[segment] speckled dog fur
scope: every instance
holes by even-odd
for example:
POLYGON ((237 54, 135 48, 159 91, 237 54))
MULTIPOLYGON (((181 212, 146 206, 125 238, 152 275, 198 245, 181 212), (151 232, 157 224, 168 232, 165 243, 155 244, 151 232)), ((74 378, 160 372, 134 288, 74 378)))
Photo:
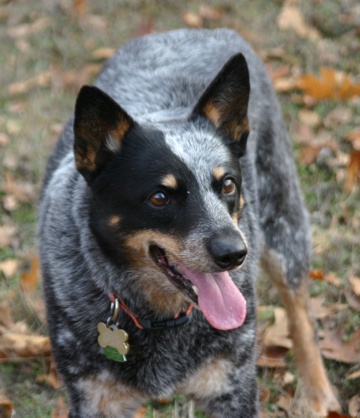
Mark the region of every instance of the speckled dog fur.
POLYGON ((308 217, 300 194, 290 139, 284 127, 275 95, 263 64, 246 42, 231 30, 178 30, 172 32, 147 36, 130 41, 106 63, 95 84, 121 106, 122 112, 117 125, 111 121, 111 115, 103 116, 105 128, 97 126, 97 115, 91 113, 91 94, 78 99, 75 117, 68 122, 51 156, 44 183, 39 212, 39 228, 41 259, 50 334, 56 363, 67 390, 71 417, 132 417, 139 406, 148 399, 168 398, 179 391, 191 396, 211 418, 250 418, 259 415, 255 371, 256 353, 255 285, 261 254, 269 269, 276 265, 284 286, 296 291, 309 270, 310 244, 308 217), (138 317, 161 320, 172 316, 192 301, 162 274, 149 256, 149 246, 154 242, 197 271, 217 271, 205 244, 212 233, 225 228, 230 234, 240 234, 247 247, 247 255, 242 267, 231 270, 230 275, 246 300, 246 320, 239 328, 225 331, 213 328, 196 307, 188 323, 177 328, 154 330, 140 330, 127 315, 122 313, 120 326, 129 333, 130 351, 124 364, 106 359, 97 341, 97 323, 107 319, 110 307, 109 292, 119 293, 138 317), (249 67, 251 91, 247 119, 245 114, 237 127, 239 138, 228 138, 230 133, 217 124, 216 104, 199 100, 226 62, 241 51, 249 67), (177 211, 168 216, 163 208, 160 216, 154 211, 146 220, 136 202, 138 190, 146 188, 151 178, 160 174, 166 190, 175 190, 181 181, 187 192, 177 211), (214 191, 213 183, 229 165, 239 180, 237 200, 231 209, 214 191), (108 130, 100 150, 83 147, 86 136, 101 129, 108 130), (238 158, 229 141, 247 141, 245 154, 238 158), (251 133, 246 139, 247 122, 251 133), (131 162, 125 155, 134 155, 131 162))

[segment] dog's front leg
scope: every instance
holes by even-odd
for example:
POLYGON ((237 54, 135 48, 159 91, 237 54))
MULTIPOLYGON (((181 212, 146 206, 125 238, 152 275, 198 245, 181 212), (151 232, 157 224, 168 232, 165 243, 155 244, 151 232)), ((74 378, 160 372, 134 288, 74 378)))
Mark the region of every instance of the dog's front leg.
POLYGON ((298 287, 293 287, 288 283, 281 260, 273 250, 269 250, 263 261, 265 269, 270 275, 279 292, 280 297, 287 312, 289 332, 293 342, 293 349, 295 360, 299 375, 299 380, 297 398, 293 405, 294 416, 298 416, 310 418, 321 417, 326 417, 329 411, 341 411, 341 407, 335 396, 328 379, 323 363, 319 347, 317 342, 315 322, 311 314, 309 303, 309 298, 307 277, 303 278, 298 287))
POLYGON ((211 418, 254 418, 258 417, 258 402, 254 350, 251 349, 239 356, 238 365, 231 360, 219 357, 212 360, 200 367, 197 371, 183 386, 180 391, 187 395, 191 396, 196 402, 207 414, 211 418))

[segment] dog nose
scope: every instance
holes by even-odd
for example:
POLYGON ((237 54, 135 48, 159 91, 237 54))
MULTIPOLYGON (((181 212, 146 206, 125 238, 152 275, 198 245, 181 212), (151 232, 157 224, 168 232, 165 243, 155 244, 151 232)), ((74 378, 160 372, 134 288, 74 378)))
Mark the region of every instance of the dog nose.
POLYGON ((230 232, 217 234, 213 236, 208 246, 208 250, 212 258, 217 265, 219 267, 224 270, 228 270, 242 265, 244 261, 247 254, 247 249, 246 245, 244 241, 238 233, 232 231, 230 232))

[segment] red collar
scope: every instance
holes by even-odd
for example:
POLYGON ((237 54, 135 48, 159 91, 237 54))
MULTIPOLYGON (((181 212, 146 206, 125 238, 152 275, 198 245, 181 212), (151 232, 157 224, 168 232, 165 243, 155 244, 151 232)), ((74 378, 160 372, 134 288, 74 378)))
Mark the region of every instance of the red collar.
POLYGON ((117 300, 118 302, 118 308, 125 312, 132 320, 136 326, 140 329, 153 329, 174 328, 187 323, 191 315, 194 305, 190 304, 188 308, 185 312, 178 312, 174 318, 170 318, 162 321, 152 321, 148 319, 138 318, 136 316, 127 306, 118 294, 113 293, 109 293, 109 297, 111 301, 112 305, 111 311, 114 310, 112 319, 115 323, 116 319, 117 321, 118 313, 115 308, 117 300))

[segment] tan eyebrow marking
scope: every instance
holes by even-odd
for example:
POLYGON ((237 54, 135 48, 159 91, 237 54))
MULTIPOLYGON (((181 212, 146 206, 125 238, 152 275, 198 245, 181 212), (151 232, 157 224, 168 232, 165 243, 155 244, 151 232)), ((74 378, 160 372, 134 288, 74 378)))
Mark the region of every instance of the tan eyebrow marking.
POLYGON ((178 187, 178 182, 174 175, 170 174, 166 174, 161 180, 161 184, 166 187, 173 189, 179 188, 178 187))
POLYGON ((225 172, 224 168, 220 166, 216 166, 213 170, 213 175, 219 182, 222 179, 225 173, 225 172))

